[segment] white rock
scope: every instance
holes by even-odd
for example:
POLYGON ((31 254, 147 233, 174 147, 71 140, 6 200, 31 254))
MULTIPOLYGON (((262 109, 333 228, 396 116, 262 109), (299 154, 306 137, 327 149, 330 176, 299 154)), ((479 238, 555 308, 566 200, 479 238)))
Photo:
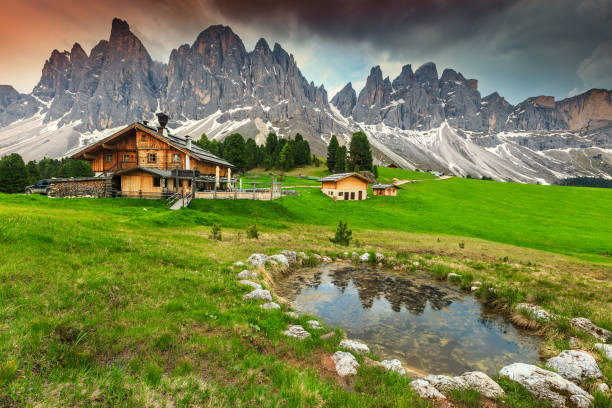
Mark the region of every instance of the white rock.
POLYGON ((269 302, 259 306, 263 309, 268 310, 276 309, 280 309, 280 305, 274 302, 269 302))
POLYGON ((570 323, 577 329, 587 333, 600 340, 608 341, 607 340, 612 338, 612 333, 604 328, 599 327, 594 324, 587 318, 580 317, 578 318, 574 318, 570 320, 570 323))
POLYGON ((375 254, 376 260, 376 261, 380 263, 381 262, 385 259, 384 255, 381 253, 376 252, 375 254))
POLYGON ((430 399, 446 399, 446 397, 441 393, 432 385, 428 382, 422 379, 418 379, 413 381, 409 384, 414 390, 421 398, 430 399))
POLYGON ((319 330, 322 330, 323 328, 318 320, 310 320, 306 322, 311 329, 319 330))
POLYGON ((370 351, 369 347, 365 344, 358 341, 354 340, 345 339, 340 342, 339 347, 347 349, 357 353, 366 354, 370 352, 370 351))
POLYGON ((236 275, 239 279, 256 278, 260 275, 256 272, 254 271, 244 270, 242 271, 236 275))
POLYGON ((305 252, 300 252, 297 254, 299 258, 307 258, 307 256, 305 252))
POLYGON ((400 360, 396 359, 392 359, 394 360, 384 360, 380 363, 389 371, 392 371, 397 373, 401 375, 406 375, 405 369, 404 368, 400 360))
POLYGON ((348 250, 347 252, 346 250, 343 254, 344 259, 345 258, 348 258, 349 256, 348 250))
POLYGON ((414 261, 413 264, 414 266, 418 266, 421 264, 417 261, 414 261))
POLYGON ((552 368, 560 375, 566 379, 578 383, 584 383, 586 380, 594 378, 602 378, 603 375, 595 360, 591 355, 584 351, 576 350, 564 350, 557 356, 549 359, 546 364, 547 366, 552 368))
POLYGON ((287 330, 283 332, 284 335, 300 339, 305 339, 311 336, 309 332, 308 332, 300 325, 289 325, 287 330))
POLYGON ((247 263, 248 263, 254 266, 259 266, 263 267, 269 259, 267 255, 259 253, 254 253, 247 259, 247 263))
POLYGON ((313 257, 319 261, 323 260, 322 259, 322 257, 318 254, 314 253, 316 254, 312 254, 312 258, 313 257))
POLYGON ((248 300, 252 299, 263 300, 272 301, 271 293, 267 290, 260 289, 256 289, 251 292, 243 296, 243 299, 248 300))
POLYGON ((531 304, 527 303, 520 303, 515 306, 515 311, 526 311, 533 316, 536 320, 547 321, 551 320, 555 316, 550 313, 544 309, 536 305, 531 304))
POLYGON ((449 279, 453 277, 461 277, 461 275, 454 272, 452 272, 448 274, 447 277, 449 279))
POLYGON ((549 401, 553 408, 562 408, 573 405, 579 408, 587 408, 592 404, 593 398, 590 394, 572 382, 565 379, 558 374, 541 368, 536 366, 522 363, 515 363, 504 367, 500 370, 499 375, 517 382, 525 387, 532 395, 541 400, 549 401))
POLYGON ((299 318, 299 314, 293 311, 292 311, 285 312, 286 315, 294 319, 298 319, 299 318))
POLYGON ((477 290, 481 288, 478 286, 472 286, 471 289, 472 293, 473 292, 477 290))
POLYGON ((608 394, 610 391, 610 390, 609 386, 605 383, 600 383, 596 388, 596 390, 604 394, 608 394))
POLYGON ((233 264, 233 265, 237 267, 241 267, 245 266, 245 263, 241 261, 238 261, 233 264))
POLYGON ((451 377, 443 375, 428 375, 422 379, 428 382, 439 391, 443 393, 447 392, 453 389, 464 389, 468 388, 468 384, 460 377, 451 377))
POLYGON ((258 283, 248 280, 240 280, 239 284, 243 285, 247 285, 252 287, 255 289, 262 289, 262 286, 258 283))
POLYGON ((322 262, 328 263, 332 263, 333 261, 331 257, 327 256, 323 256, 322 260, 324 261, 322 262))
POLYGON ((367 252, 363 254, 359 257, 362 262, 366 262, 369 261, 370 257, 370 254, 367 252))
POLYGON ((339 376, 343 377, 356 374, 359 364, 353 355, 348 352, 338 351, 333 354, 332 359, 334 361, 336 370, 339 376))
POLYGON ((597 343, 593 346, 598 349, 604 354, 607 359, 612 361, 612 344, 607 344, 597 343))
POLYGON ((359 254, 357 252, 353 251, 351 255, 353 258, 359 257, 359 254))
POLYGON ((297 256, 296 252, 287 250, 284 250, 280 252, 283 255, 287 258, 290 264, 293 264, 297 262, 297 256))
POLYGON ((287 257, 285 255, 281 254, 271 255, 270 259, 277 262, 282 265, 286 267, 289 266, 289 261, 287 257))
POLYGON ((494 381, 490 377, 484 373, 479 371, 475 371, 471 372, 467 372, 458 377, 467 383, 468 386, 478 391, 482 395, 488 398, 495 399, 504 396, 505 394, 504 390, 494 381))

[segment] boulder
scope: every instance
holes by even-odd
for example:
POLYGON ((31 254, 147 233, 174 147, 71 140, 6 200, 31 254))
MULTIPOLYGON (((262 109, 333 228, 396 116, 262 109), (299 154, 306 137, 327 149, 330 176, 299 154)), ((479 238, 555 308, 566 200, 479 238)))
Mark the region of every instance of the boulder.
POLYGON ((601 383, 597 385, 595 389, 600 392, 604 394, 608 394, 610 391, 610 390, 609 386, 605 383, 601 383))
POLYGON ((471 372, 467 372, 458 377, 466 383, 469 387, 478 391, 482 395, 488 398, 495 399, 504 396, 505 394, 504 390, 494 381, 490 377, 484 373, 479 371, 475 371, 471 372))
POLYGON ((259 274, 256 272, 254 271, 244 270, 242 271, 236 275, 239 279, 258 278, 259 274))
POLYGON ((365 344, 358 341, 354 340, 345 339, 340 342, 339 347, 347 349, 357 353, 364 354, 366 354, 370 352, 370 351, 369 347, 365 344))
POLYGON ((422 398, 429 399, 446 399, 446 397, 441 393, 432 385, 429 382, 422 379, 413 380, 410 384, 411 388, 422 398))
POLYGON ((289 261, 287 257, 285 255, 281 254, 271 255, 270 259, 286 267, 290 266, 289 265, 289 261))
POLYGON ((375 255, 376 261, 379 263, 381 263, 385 258, 383 254, 381 253, 376 252, 375 255))
POLYGON ((253 299, 260 300, 272 301, 271 293, 267 290, 260 289, 256 289, 251 292, 243 296, 244 301, 245 300, 249 300, 253 299))
POLYGON ((563 378, 558 374, 533 365, 521 363, 515 363, 504 367, 500 370, 499 375, 517 382, 522 385, 533 395, 540 400, 549 401, 553 408, 561 408, 575 406, 579 408, 588 408, 593 402, 593 397, 587 392, 572 382, 563 378))
POLYGON ((323 256, 322 261, 326 263, 332 263, 333 261, 331 257, 327 256, 323 256))
POLYGON ((609 331, 603 328, 599 327, 594 324, 587 318, 580 317, 571 319, 570 322, 575 328, 579 330, 587 333, 598 339, 603 341, 612 340, 612 332, 609 331))
POLYGON ((557 356, 549 359, 546 364, 547 366, 552 368, 565 379, 581 384, 585 383, 589 379, 593 379, 602 378, 603 374, 597 364, 596 360, 587 352, 578 350, 564 350, 557 356))
POLYGON ((367 253, 362 254, 359 258, 360 258, 361 262, 368 262, 370 258, 370 254, 366 252, 367 253))
POLYGON ((296 252, 287 250, 284 250, 280 252, 283 255, 287 258, 290 264, 293 264, 297 262, 297 256, 296 252))
POLYGON ((442 393, 445 393, 453 389, 464 389, 468 388, 468 384, 462 378, 458 377, 451 377, 443 375, 430 375, 421 379, 426 381, 442 393))
POLYGON ((602 352, 607 359, 612 361, 612 345, 608 344, 596 343, 594 346, 602 352))
POLYGON ((314 253, 316 254, 312 254, 312 258, 313 257, 319 261, 323 260, 322 259, 322 257, 318 254, 314 253))
POLYGON ((250 286, 254 288, 255 289, 262 289, 262 286, 258 283, 248 280, 240 280, 239 284, 244 285, 250 286))
POLYGON ((520 303, 515 306, 515 310, 519 312, 522 311, 526 311, 537 320, 544 321, 548 321, 555 317, 553 315, 544 309, 536 305, 531 304, 527 303, 520 303))
POLYGON ((394 360, 384 360, 381 362, 382 366, 386 368, 388 372, 389 371, 392 371, 397 373, 401 375, 406 375, 405 369, 404 368, 400 360, 396 359, 392 359, 394 360))
POLYGON ((254 253, 247 259, 247 263, 248 263, 254 266, 259 266, 263 267, 269 259, 267 255, 259 253, 254 253))
POLYGON ((470 291, 471 289, 471 293, 472 292, 476 291, 481 288, 478 286, 471 286, 470 291))
POLYGON ((268 310, 276 309, 280 309, 280 305, 274 302, 269 302, 259 306, 263 309, 268 310))
POLYGON ((299 339, 305 339, 311 336, 309 332, 308 332, 300 325, 289 325, 287 330, 282 333, 283 334, 287 336, 292 337, 299 339))
POLYGON ((319 330, 322 330, 323 328, 318 320, 310 320, 306 322, 311 329, 319 330))
POLYGON ((359 364, 355 358, 350 352, 337 351, 333 354, 332 359, 334 362, 338 375, 342 377, 353 375, 357 374, 357 369, 359 366, 359 364))

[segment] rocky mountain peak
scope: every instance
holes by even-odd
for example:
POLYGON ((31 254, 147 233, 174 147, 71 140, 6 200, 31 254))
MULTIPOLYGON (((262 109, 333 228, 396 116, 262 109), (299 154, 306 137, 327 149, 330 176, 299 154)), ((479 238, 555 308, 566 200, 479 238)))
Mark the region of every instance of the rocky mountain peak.
POLYGON ((86 53, 83 49, 79 43, 74 43, 74 44, 70 52, 70 60, 73 65, 75 65, 82 66, 86 64, 88 57, 86 53))
POLYGON ((412 65, 408 64, 403 66, 400 74, 393 80, 392 84, 393 88, 398 89, 408 87, 411 82, 414 81, 415 77, 411 66, 412 65))
POLYGON ((346 117, 350 116, 352 111, 356 104, 357 100, 356 93, 352 86, 352 82, 349 82, 332 98, 331 103, 339 110, 342 115, 346 117))
POLYGON ((429 92, 427 93, 437 94, 438 90, 438 74, 436 66, 433 62, 427 62, 418 68, 415 73, 416 80, 429 92))
POLYGON ((256 44, 254 49, 254 53, 255 52, 261 53, 266 55, 270 55, 273 53, 272 52, 267 42, 264 38, 260 38, 256 44))

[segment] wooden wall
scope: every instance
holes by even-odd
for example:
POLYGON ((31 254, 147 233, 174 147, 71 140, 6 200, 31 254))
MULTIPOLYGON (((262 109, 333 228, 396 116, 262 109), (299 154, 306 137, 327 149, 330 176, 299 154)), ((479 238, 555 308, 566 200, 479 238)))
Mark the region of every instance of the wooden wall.
POLYGON ((153 181, 154 175, 141 171, 134 171, 127 174, 121 176, 121 188, 122 192, 157 192, 161 193, 162 191, 161 182, 159 187, 153 187, 153 181))
POLYGON ((349 177, 338 181, 336 184, 338 190, 346 190, 350 191, 359 190, 367 190, 367 182, 364 181, 356 177, 349 177))

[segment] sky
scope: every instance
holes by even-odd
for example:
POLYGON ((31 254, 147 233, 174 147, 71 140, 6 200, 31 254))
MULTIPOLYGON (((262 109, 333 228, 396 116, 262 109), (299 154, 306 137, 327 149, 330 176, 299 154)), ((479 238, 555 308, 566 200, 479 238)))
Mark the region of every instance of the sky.
POLYGON ((118 17, 127 21, 155 60, 167 62, 172 49, 186 43, 191 44, 202 30, 213 24, 229 25, 242 39, 249 51, 262 36, 272 45, 277 42, 294 55, 301 71, 308 80, 325 86, 330 98, 349 81, 359 93, 372 66, 380 65, 384 75, 395 79, 404 64, 411 64, 414 70, 427 61, 435 62, 440 76, 444 68, 452 68, 469 78, 477 78, 482 96, 497 91, 513 104, 532 96, 549 94, 560 100, 592 88, 612 89, 612 0, 400 0, 191 0, 168 1, 154 0, 107 0, 103 1, 75 0, 19 0, 3 5, 3 23, 0 27, 0 84, 8 84, 25 93, 29 93, 39 80, 43 64, 53 49, 70 50, 74 42, 81 43, 87 54, 98 41, 109 37, 112 18, 118 17))

